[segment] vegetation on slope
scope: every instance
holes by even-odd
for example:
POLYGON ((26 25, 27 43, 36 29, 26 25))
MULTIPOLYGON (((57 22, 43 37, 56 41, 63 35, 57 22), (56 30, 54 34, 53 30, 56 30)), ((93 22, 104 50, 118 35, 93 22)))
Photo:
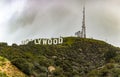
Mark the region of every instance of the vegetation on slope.
MULTIPOLYGON (((0 47, 0 56, 6 57, 8 59, 17 67, 22 71, 29 76, 38 77, 47 77, 49 74, 49 76, 58 77, 91 77, 100 77, 109 76, 105 74, 102 75, 99 73, 103 72, 102 67, 98 72, 98 68, 105 66, 104 67, 109 63, 117 64, 119 67, 120 59, 120 55, 119 53, 120 49, 109 44, 103 41, 91 39, 86 39, 75 37, 67 37, 65 38, 64 39, 64 43, 60 45, 36 45, 31 42, 26 45, 22 45, 18 46, 15 44, 11 45, 13 46, 8 46, 5 44, 1 44, 0 47), (98 73, 100 74, 97 74, 98 73), (97 75, 94 75, 95 74, 97 75)), ((118 73, 114 76, 116 77, 120 74, 118 73)), ((112 72, 116 72, 117 70, 113 71, 112 69, 112 72)), ((119 70, 120 69, 116 67, 118 70, 119 70)), ((111 70, 107 69, 105 70, 109 70, 109 71, 111 70)))
POLYGON ((1 57, 0 58, 0 77, 26 77, 25 74, 24 74, 13 65, 12 65, 10 61, 5 58, 1 57))

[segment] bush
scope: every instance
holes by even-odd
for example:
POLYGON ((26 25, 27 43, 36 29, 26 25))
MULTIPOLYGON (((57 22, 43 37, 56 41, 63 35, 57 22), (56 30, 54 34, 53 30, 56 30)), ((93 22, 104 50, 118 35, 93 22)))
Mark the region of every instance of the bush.
POLYGON ((110 63, 109 62, 106 66, 107 69, 111 69, 114 68, 114 64, 110 63))
POLYGON ((111 50, 112 51, 109 51, 104 54, 105 58, 106 61, 109 62, 110 62, 110 60, 117 56, 117 53, 116 52, 111 50))
POLYGON ((64 77, 63 72, 64 72, 62 68, 58 67, 57 67, 55 71, 53 73, 54 76, 57 77, 64 77))
POLYGON ((13 60, 12 63, 22 71, 28 75, 30 75, 32 73, 33 65, 26 61, 25 59, 21 58, 17 58, 13 60))
POLYGON ((105 68, 101 70, 100 73, 100 77, 104 77, 108 76, 108 75, 110 72, 111 71, 106 68, 105 68))
POLYGON ((0 77, 9 77, 4 73, 0 72, 0 77))
POLYGON ((114 58, 115 62, 120 63, 120 55, 119 55, 114 58))

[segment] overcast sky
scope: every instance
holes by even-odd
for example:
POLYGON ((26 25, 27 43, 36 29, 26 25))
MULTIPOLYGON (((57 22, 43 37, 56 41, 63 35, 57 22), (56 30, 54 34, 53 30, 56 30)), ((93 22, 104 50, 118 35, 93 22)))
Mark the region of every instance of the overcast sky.
MULTIPOLYGON (((3 42, 7 42, 10 44, 14 43, 19 43, 23 40, 28 39, 40 38, 44 38, 48 37, 49 38, 53 37, 66 36, 74 36, 74 33, 79 30, 81 30, 82 22, 82 8, 84 1, 85 0, 0 0, 0 41, 3 42)), ((89 38, 93 38, 106 41, 111 44, 120 47, 120 4, 120 0, 86 0, 86 17, 87 37, 89 38)))

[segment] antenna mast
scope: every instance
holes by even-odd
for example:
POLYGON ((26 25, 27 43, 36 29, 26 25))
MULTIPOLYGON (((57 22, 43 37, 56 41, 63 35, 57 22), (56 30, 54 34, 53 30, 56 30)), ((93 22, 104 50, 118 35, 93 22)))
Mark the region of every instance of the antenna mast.
POLYGON ((74 34, 78 36, 76 37, 85 38, 86 38, 86 32, 85 19, 85 2, 83 2, 83 14, 82 27, 82 31, 79 31, 74 34))
POLYGON ((82 38, 86 38, 86 32, 85 19, 85 3, 83 6, 83 15, 82 28, 82 38))

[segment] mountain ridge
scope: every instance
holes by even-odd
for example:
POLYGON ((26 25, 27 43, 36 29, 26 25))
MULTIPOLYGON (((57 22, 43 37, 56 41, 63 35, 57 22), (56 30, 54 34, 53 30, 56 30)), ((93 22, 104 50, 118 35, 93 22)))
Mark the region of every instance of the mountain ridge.
MULTIPOLYGON (((102 67, 103 66, 108 66, 116 64, 119 66, 120 52, 120 48, 112 46, 112 45, 100 40, 91 39, 87 38, 71 37, 63 37, 64 41, 63 44, 53 45, 35 45, 32 41, 30 42, 26 45, 19 45, 13 44, 12 46, 8 46, 4 45, 0 46, 1 50, 0 51, 0 56, 6 57, 8 59, 17 67, 22 71, 29 76, 40 77, 45 77, 49 75, 49 76, 58 77, 98 77, 103 77, 103 69, 102 71, 98 71, 97 69, 102 67), (54 71, 50 72, 48 68, 51 66, 53 70, 54 67, 54 71), (96 74, 93 72, 102 73, 100 74, 96 74), (114 63, 115 64, 110 64, 110 63, 114 63), (92 74, 91 72, 92 70, 92 74), (12 55, 9 55, 10 54, 12 55), (96 71, 93 71, 94 70, 96 71)), ((119 74, 120 73, 117 73, 117 77, 119 74)), ((104 75, 107 76, 107 75, 108 74, 104 75)))

